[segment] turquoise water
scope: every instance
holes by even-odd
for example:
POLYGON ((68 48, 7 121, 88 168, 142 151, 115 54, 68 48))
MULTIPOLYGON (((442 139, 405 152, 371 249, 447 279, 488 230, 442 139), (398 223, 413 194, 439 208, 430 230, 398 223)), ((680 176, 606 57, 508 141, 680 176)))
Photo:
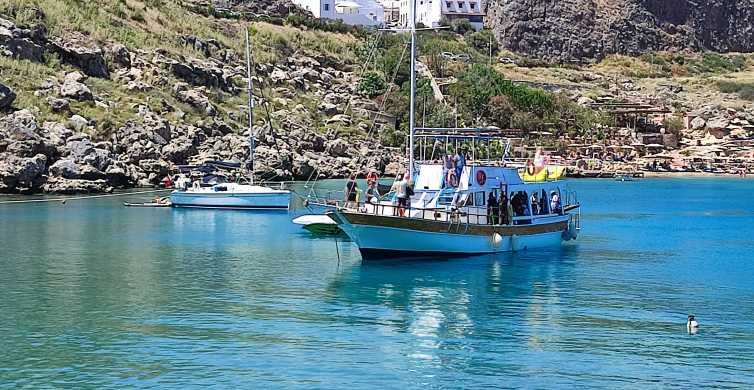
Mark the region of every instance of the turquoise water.
POLYGON ((286 213, 123 208, 117 198, 49 204, 0 205, 0 388, 247 388, 689 388, 693 387, 754 388, 754 181, 733 179, 649 179, 630 183, 585 180, 570 183, 584 204, 582 237, 576 242, 554 250, 424 262, 361 263, 357 249, 350 243, 312 237, 293 224, 286 213), (696 313, 702 330, 690 336, 684 327, 687 313, 696 313))

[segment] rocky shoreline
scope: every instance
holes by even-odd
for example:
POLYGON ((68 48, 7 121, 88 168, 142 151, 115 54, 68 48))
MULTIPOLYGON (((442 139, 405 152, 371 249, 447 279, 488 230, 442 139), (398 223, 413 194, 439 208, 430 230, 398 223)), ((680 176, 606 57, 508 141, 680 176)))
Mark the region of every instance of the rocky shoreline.
MULTIPOLYGON (((67 66, 76 69, 44 80, 32 93, 50 107, 16 107, 19 92, 0 83, 0 188, 0 193, 79 193, 106 192, 116 188, 153 186, 181 164, 198 164, 208 160, 245 162, 249 156, 248 129, 239 126, 246 114, 243 108, 226 109, 217 104, 216 96, 245 96, 245 72, 241 55, 219 42, 194 36, 183 36, 180 43, 206 58, 178 56, 162 50, 129 51, 125 46, 111 41, 103 47, 81 41, 47 37, 45 28, 27 29, 0 17, 0 47, 4 56, 43 64, 44 57, 53 53, 67 66), (96 89, 97 79, 112 81, 124 90, 135 94, 170 85, 170 100, 125 104, 109 99, 108 92, 96 89), (132 118, 103 136, 97 134, 96 120, 73 108, 82 105, 106 112, 105 118, 119 110, 130 110, 132 118), (41 112, 49 110, 66 121, 45 121, 41 112), (184 120, 190 112, 194 120, 184 120)), ((279 98, 258 97, 258 103, 269 109, 271 118, 256 121, 254 131, 258 136, 256 176, 269 181, 304 180, 312 178, 341 178, 355 172, 373 168, 381 172, 395 170, 403 157, 401 151, 382 147, 370 134, 372 126, 369 120, 354 113, 349 107, 372 107, 374 103, 357 95, 351 65, 324 55, 316 59, 302 53, 295 53, 282 62, 256 64, 258 83, 263 79, 279 98), (293 113, 309 113, 311 109, 294 103, 291 97, 304 92, 316 97, 320 102, 316 110, 324 116, 327 130, 316 129, 295 120, 293 113), (358 129, 363 135, 346 139, 338 132, 342 126, 358 129)))

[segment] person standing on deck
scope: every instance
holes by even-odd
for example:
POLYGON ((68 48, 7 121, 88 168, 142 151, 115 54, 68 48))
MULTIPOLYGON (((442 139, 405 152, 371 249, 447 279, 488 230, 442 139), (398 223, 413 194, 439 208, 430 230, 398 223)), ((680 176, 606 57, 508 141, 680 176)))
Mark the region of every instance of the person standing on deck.
POLYGON ((507 194, 503 193, 501 196, 499 203, 499 209, 501 217, 499 221, 501 225, 510 225, 512 220, 513 210, 512 206, 508 199, 507 194))
POLYGON ((498 224, 499 216, 499 205, 498 201, 495 196, 494 192, 490 191, 487 202, 488 211, 487 215, 488 219, 488 224, 494 225, 498 224))
POLYGON ((455 173, 457 182, 460 184, 461 176, 463 172, 463 170, 465 166, 466 159, 463 152, 459 149, 454 159, 455 163, 455 173))
POLYGON ((397 184, 396 193, 396 197, 398 201, 398 216, 403 217, 405 216, 405 212, 409 202, 409 198, 408 183, 409 174, 407 172, 403 177, 397 184))
POLYGON ((351 174, 349 180, 346 185, 345 190, 345 198, 346 202, 345 207, 348 208, 356 208, 357 204, 358 188, 358 184, 356 180, 356 174, 351 174))
POLYGON ((558 194, 554 190, 551 194, 551 198, 550 207, 552 213, 561 215, 562 213, 562 209, 560 199, 558 194))
POLYGON ((538 208, 539 202, 538 204, 537 193, 532 193, 531 198, 531 216, 535 216, 539 214, 538 208))
POLYGON ((377 186, 377 181, 368 181, 368 187, 366 191, 366 197, 365 201, 366 203, 375 204, 379 203, 379 199, 380 195, 377 186))
POLYGON ((453 170, 454 166, 453 157, 448 153, 446 153, 443 158, 443 175, 442 179, 441 188, 445 188, 447 186, 453 186, 449 179, 449 172, 453 170))

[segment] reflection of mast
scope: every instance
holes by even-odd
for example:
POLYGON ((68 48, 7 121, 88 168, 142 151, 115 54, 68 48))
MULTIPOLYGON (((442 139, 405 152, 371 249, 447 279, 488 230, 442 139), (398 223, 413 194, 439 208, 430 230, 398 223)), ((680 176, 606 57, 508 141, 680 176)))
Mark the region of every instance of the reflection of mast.
POLYGON ((410 93, 409 144, 409 177, 413 180, 414 168, 414 143, 415 121, 416 68, 416 0, 411 0, 410 15, 410 21, 409 25, 411 37, 411 55, 410 78, 410 93))
POLYGON ((251 184, 254 184, 254 164, 255 142, 255 138, 253 132, 253 111, 254 105, 252 72, 251 65, 251 54, 249 33, 249 29, 247 25, 246 30, 246 59, 247 67, 248 89, 248 110, 249 132, 249 145, 250 149, 248 167, 250 171, 251 184))

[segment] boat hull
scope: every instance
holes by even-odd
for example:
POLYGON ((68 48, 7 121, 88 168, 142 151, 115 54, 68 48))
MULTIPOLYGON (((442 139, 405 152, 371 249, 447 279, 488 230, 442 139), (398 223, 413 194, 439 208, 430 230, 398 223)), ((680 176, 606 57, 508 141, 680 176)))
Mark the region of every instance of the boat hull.
POLYGON ((534 225, 508 226, 476 225, 452 225, 445 222, 441 222, 381 216, 371 216, 352 213, 336 212, 331 214, 341 228, 358 246, 364 260, 373 260, 391 258, 420 257, 444 257, 520 251, 530 249, 557 247, 569 236, 563 233, 568 230, 568 216, 553 217, 551 221, 534 225))
POLYGON ((290 202, 290 193, 286 191, 263 193, 211 193, 207 192, 199 193, 176 191, 171 194, 171 202, 174 207, 201 208, 249 209, 269 209, 288 210, 290 202))

